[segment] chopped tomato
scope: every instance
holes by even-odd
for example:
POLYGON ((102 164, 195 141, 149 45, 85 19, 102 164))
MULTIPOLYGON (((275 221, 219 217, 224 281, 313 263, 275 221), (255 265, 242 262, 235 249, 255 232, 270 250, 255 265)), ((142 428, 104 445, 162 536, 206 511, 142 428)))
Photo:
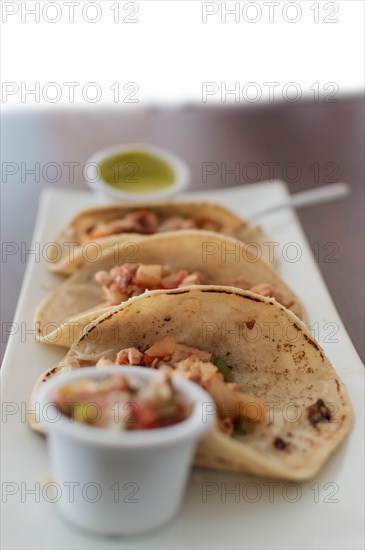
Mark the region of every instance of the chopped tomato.
POLYGON ((158 424, 158 419, 155 413, 150 409, 139 406, 137 411, 132 421, 137 422, 138 429, 150 429, 156 427, 158 424))
POLYGON ((175 348, 176 342, 174 336, 167 336, 157 342, 145 351, 145 355, 155 358, 158 357, 164 357, 168 356, 172 354, 175 348))
POLYGON ((162 281, 161 288, 166 289, 170 289, 177 288, 188 275, 188 271, 184 270, 182 270, 177 273, 173 273, 163 278, 162 281))

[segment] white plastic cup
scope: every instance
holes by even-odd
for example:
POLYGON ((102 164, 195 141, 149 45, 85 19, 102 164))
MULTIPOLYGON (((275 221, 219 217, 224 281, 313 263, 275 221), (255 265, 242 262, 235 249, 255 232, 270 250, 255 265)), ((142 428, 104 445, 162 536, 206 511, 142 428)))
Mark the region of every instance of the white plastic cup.
POLYGON ((185 420, 169 427, 148 430, 120 431, 86 425, 64 415, 52 404, 52 396, 58 386, 83 378, 99 379, 112 374, 120 374, 136 380, 150 380, 162 374, 157 370, 144 367, 129 367, 113 366, 100 368, 83 368, 66 374, 62 374, 45 383, 37 395, 41 413, 40 419, 47 433, 52 472, 56 486, 58 499, 57 503, 64 516, 72 523, 86 530, 105 535, 134 535, 162 526, 176 514, 182 501, 195 449, 200 436, 210 428, 216 419, 211 413, 213 400, 199 385, 175 376, 172 384, 188 403, 193 405, 191 415, 185 420))

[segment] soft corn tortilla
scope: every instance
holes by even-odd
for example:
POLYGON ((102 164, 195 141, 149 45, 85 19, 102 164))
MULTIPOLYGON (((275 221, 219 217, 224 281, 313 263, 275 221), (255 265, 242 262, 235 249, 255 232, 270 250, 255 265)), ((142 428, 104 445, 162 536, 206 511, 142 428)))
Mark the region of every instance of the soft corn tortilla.
MULTIPOLYGON (((265 399, 269 413, 264 423, 252 423, 249 433, 231 438, 214 428, 200 443, 196 456, 196 464, 215 469, 254 474, 277 479, 306 480, 315 476, 352 427, 352 409, 346 389, 321 348, 312 337, 308 329, 297 317, 273 300, 230 287, 208 286, 196 286, 183 289, 148 292, 110 310, 89 326, 80 341, 74 345, 60 364, 44 373, 37 383, 36 388, 50 377, 77 368, 93 365, 103 356, 115 361, 116 355, 121 349, 133 346, 143 351, 166 335, 173 335, 177 342, 209 351, 225 360, 232 368, 233 380, 239 384, 241 391, 265 399), (330 420, 312 424, 308 409, 322 399, 331 412, 330 420)), ((40 426, 33 420, 32 427, 37 430, 40 426)))
MULTIPOLYGON (((81 236, 88 228, 100 221, 109 221, 123 217, 128 213, 141 208, 140 204, 122 204, 85 210, 76 215, 55 237, 47 250, 48 266, 49 270, 66 275, 72 274, 86 262, 88 256, 96 255, 99 250, 111 249, 126 241, 133 243, 139 240, 142 234, 130 233, 123 233, 101 238, 92 242, 100 245, 96 249, 94 244, 81 245, 81 236)), ((216 204, 205 202, 172 202, 154 203, 147 206, 149 210, 163 217, 180 216, 192 219, 203 218, 221 223, 234 231, 234 237, 244 242, 254 243, 258 246, 263 259, 270 262, 270 240, 259 226, 252 226, 228 210, 216 204)))
POLYGON ((102 301, 102 288, 95 280, 95 274, 102 269, 108 271, 114 266, 129 262, 136 262, 146 264, 167 264, 173 272, 186 269, 191 273, 197 271, 203 275, 209 284, 224 284, 242 277, 252 284, 268 283, 275 287, 282 295, 284 305, 294 301, 294 312, 307 323, 305 308, 293 291, 287 286, 267 263, 259 259, 252 248, 239 241, 208 231, 185 230, 159 234, 142 239, 133 246, 122 246, 117 250, 106 252, 99 261, 86 264, 62 283, 44 299, 36 312, 35 321, 39 341, 60 346, 69 347, 79 339, 85 326, 102 314, 111 304, 102 301))

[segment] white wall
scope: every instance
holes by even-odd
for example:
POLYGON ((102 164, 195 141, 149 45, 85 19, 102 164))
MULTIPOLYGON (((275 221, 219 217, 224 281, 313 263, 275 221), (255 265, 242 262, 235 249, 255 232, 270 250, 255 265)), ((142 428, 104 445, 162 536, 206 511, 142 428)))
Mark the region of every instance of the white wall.
POLYGON ((199 0, 171 1, 140 0, 133 2, 104 1, 90 2, 86 0, 49 2, 37 1, 2 2, 2 107, 25 106, 89 105, 112 103, 127 104, 131 107, 153 103, 177 103, 189 101, 208 103, 225 101, 255 104, 259 101, 297 101, 300 96, 329 101, 362 89, 364 84, 364 2, 360 0, 338 0, 334 2, 305 0, 295 2, 257 0, 253 2, 203 2, 199 0), (235 14, 224 13, 234 8, 235 14), (33 89, 36 93, 26 93, 33 89))

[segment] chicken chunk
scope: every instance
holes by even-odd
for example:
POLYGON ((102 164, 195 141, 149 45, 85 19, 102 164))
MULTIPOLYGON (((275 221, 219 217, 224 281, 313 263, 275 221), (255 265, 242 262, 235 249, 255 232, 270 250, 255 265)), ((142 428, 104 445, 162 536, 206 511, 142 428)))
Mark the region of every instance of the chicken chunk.
POLYGON ((120 351, 117 355, 116 359, 116 363, 120 365, 125 365, 138 366, 142 364, 143 359, 143 355, 137 348, 131 347, 132 348, 127 348, 120 351))

